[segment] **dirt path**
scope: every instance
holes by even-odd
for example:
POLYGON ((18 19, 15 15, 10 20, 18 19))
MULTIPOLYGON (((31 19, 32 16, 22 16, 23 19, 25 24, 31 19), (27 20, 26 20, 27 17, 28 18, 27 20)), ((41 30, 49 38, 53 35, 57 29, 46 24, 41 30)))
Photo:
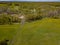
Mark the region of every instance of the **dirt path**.
POLYGON ((23 26, 22 26, 16 31, 16 35, 14 35, 12 40, 10 41, 10 45, 17 45, 18 44, 19 45, 20 41, 20 31, 22 30, 23 26))

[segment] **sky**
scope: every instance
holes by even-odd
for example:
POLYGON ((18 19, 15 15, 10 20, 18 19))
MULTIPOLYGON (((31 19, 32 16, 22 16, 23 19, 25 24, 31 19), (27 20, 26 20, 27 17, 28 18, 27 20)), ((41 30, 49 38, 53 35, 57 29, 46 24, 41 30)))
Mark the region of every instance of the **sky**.
POLYGON ((28 1, 39 2, 44 1, 42 2, 46 1, 50 1, 48 2, 52 1, 56 1, 59 2, 60 0, 0 0, 1 1, 28 1))

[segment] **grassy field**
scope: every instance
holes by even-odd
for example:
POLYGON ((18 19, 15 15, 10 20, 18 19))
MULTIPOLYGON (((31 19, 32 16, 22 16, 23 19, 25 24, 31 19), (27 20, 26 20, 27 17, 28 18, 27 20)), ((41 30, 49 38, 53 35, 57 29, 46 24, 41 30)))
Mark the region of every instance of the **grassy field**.
POLYGON ((17 30, 19 26, 20 25, 15 24, 17 25, 0 25, 0 40, 9 39, 10 40, 13 36, 14 35, 15 35, 17 30))
POLYGON ((18 29, 19 31, 18 30, 19 34, 16 36, 16 40, 14 44, 15 45, 60 45, 60 19, 53 19, 47 18, 49 19, 45 18, 47 19, 38 20, 31 23, 28 23, 23 26, 24 27, 19 28, 19 24, 13 25, 0 25, 0 40, 1 40, 5 39, 3 38, 12 39, 13 35, 15 35, 18 29))

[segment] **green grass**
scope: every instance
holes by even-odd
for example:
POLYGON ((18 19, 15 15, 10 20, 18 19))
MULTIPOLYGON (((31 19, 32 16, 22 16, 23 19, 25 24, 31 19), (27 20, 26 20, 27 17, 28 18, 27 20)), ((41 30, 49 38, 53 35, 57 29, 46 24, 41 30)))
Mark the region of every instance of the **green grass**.
MULTIPOLYGON (((20 33, 17 35, 16 40, 14 44, 15 45, 60 45, 60 19, 48 19, 50 18, 46 19, 48 18, 44 19, 32 22, 33 23, 28 23, 24 25, 24 26, 20 28, 18 32, 20 33)), ((18 31, 19 25, 0 25, 0 39, 7 38, 12 39, 13 35, 16 34, 17 29, 18 31)))
POLYGON ((16 29, 17 30, 19 25, 0 25, 0 40, 9 39, 9 40, 12 39, 13 35, 17 34, 16 33, 16 29))

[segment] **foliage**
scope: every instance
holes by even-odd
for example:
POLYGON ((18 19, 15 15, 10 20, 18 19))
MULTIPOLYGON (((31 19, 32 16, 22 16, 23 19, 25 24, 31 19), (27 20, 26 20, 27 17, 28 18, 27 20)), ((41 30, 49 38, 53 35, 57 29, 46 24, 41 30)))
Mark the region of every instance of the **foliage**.
POLYGON ((54 18, 57 19, 55 18, 59 19, 60 17, 60 3, 54 2, 56 3, 52 2, 47 3, 49 2, 39 2, 41 3, 37 2, 17 2, 19 3, 15 2, 8 2, 10 3, 4 2, 0 2, 0 24, 9 24, 16 23, 20 22, 19 16, 24 15, 25 15, 27 23, 28 22, 29 22, 37 20, 41 20, 41 19, 46 17, 49 18, 54 18))
POLYGON ((1 16, 0 14, 0 24, 12 24, 12 17, 11 16, 2 14, 1 16))

